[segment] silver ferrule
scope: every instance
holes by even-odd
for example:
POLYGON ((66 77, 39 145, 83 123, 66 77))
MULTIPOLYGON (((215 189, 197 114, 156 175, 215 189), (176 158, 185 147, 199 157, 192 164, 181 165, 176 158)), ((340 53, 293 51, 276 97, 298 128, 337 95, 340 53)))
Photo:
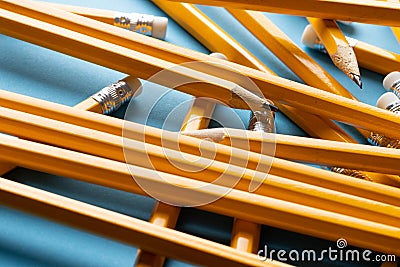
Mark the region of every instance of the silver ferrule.
MULTIPOLYGON (((400 140, 382 135, 382 134, 371 132, 368 138, 368 141, 371 145, 383 147, 398 149, 400 149, 400 140)), ((386 108, 387 110, 397 114, 400 114, 400 102, 396 102, 386 108)))
POLYGON ((255 111, 251 113, 251 117, 249 123, 249 130, 255 131, 259 131, 269 133, 273 133, 274 131, 274 112, 269 109, 265 109, 260 111, 255 111))
POLYGON ((349 45, 354 48, 358 42, 358 41, 357 39, 346 36, 345 37, 349 45))
POLYGON ((348 176, 356 178, 365 180, 372 181, 371 177, 368 176, 368 175, 361 172, 357 170, 350 169, 338 167, 332 167, 331 166, 330 171, 348 176))
POLYGON ((152 34, 154 17, 155 16, 151 15, 136 13, 116 13, 114 19, 114 24, 115 26, 127 29, 131 31, 151 36, 152 34))
POLYGON ((122 105, 130 100, 134 94, 134 92, 128 85, 125 81, 120 81, 111 84, 104 88, 97 93, 91 97, 100 104, 103 112, 103 114, 109 114, 119 109, 122 105))

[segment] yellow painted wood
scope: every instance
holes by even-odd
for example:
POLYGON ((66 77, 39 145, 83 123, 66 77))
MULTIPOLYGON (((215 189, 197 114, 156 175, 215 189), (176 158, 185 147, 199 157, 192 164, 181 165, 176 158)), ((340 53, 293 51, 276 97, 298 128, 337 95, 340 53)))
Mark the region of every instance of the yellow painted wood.
MULTIPOLYGON (((239 9, 261 11, 284 14, 308 17, 314 17, 326 19, 349 21, 391 26, 400 26, 400 4, 396 3, 390 3, 371 0, 305 0, 301 1, 293 0, 287 0, 283 6, 280 1, 272 0, 185 0, 184 2, 188 3, 208 5, 239 9)), ((171 1, 183 2, 179 0, 173 0, 171 1)))
POLYGON ((308 20, 312 26, 321 41, 324 45, 327 52, 331 58, 333 63, 346 75, 353 79, 353 75, 360 75, 357 59, 354 52, 353 48, 350 46, 341 30, 338 26, 335 20, 315 18, 307 17, 308 20))
MULTIPOLYGON (((96 63, 101 64, 138 77, 146 78, 158 71, 173 66, 165 61, 118 47, 100 40, 78 34, 67 34, 67 30, 58 28, 45 23, 40 22, 40 27, 34 28, 35 20, 2 10, 7 16, 2 17, 2 31, 6 34, 39 44, 58 51, 64 50, 64 52, 96 63), (49 43, 48 39, 61 39, 63 44, 68 43, 68 47, 74 47, 73 51, 65 51, 65 48, 57 46, 54 41, 49 43), (97 54, 95 58, 83 53, 86 49, 90 49, 92 55, 97 54), (21 31, 26 31, 28 27, 32 35, 22 35, 21 31), (119 51, 126 56, 115 56, 115 49, 119 51), (131 65, 143 66, 138 68, 126 68, 131 65), (40 36, 40 40, 31 36, 40 36), (47 32, 43 27, 49 28, 47 32), (60 34, 64 31, 66 35, 60 34), (24 23, 23 29, 21 27, 24 23)), ((317 114, 341 121, 378 131, 394 137, 398 134, 397 130, 400 119, 389 112, 374 107, 337 96, 306 86, 277 77, 274 77, 256 70, 244 67, 233 63, 228 64, 251 78, 260 88, 265 96, 274 100, 285 94, 285 99, 278 99, 283 103, 289 104, 317 114)), ((179 90, 198 96, 207 96, 215 98, 231 106, 246 108, 248 106, 232 94, 232 84, 227 84, 219 79, 216 83, 210 84, 210 80, 216 79, 208 76, 200 78, 204 82, 178 87, 179 90), (219 87, 223 89, 215 90, 215 86, 219 87)), ((200 70, 216 73, 223 78, 227 76, 234 80, 235 74, 228 70, 215 71, 212 66, 208 65, 200 70)), ((170 74, 184 79, 188 76, 187 72, 176 71, 170 74)), ((146 52, 150 53, 149 43, 156 41, 146 37, 146 52)), ((63 23, 63 27, 69 27, 73 22, 72 16, 70 21, 63 23)), ((76 15, 65 12, 59 16, 66 17, 76 15)), ((8 1, 1 1, 0 6, 7 6, 11 3, 3 4, 8 1)), ((115 36, 119 34, 115 29, 111 35, 115 36)), ((127 46, 131 45, 124 42, 117 42, 127 46)), ((129 33, 124 32, 124 37, 128 38, 129 33)), ((64 12, 60 10, 52 10, 52 12, 64 12)), ((181 54, 176 49, 173 54, 181 54)), ((102 24, 103 29, 110 25, 102 24)), ((99 23, 90 19, 90 23, 99 23)), ((85 31, 90 27, 85 24, 85 31)), ((111 43, 113 38, 106 38, 111 43)), ((213 59, 216 63, 222 60, 213 59)), ((56 18, 52 23, 58 23, 56 18)), ((162 58, 162 53, 156 55, 162 58)), ((42 16, 50 15, 46 13, 42 16)))
MULTIPOLYGON (((216 201, 199 207, 198 208, 253 222, 310 235, 335 241, 340 237, 346 239, 349 243, 359 247, 371 249, 386 253, 400 254, 400 249, 397 245, 400 240, 400 228, 314 208, 272 198, 233 189, 216 201)), ((19 166, 94 183, 139 194, 145 194, 142 190, 134 181, 125 163, 118 162, 32 142, 20 139, 0 136, 0 145, 3 152, 0 156, 1 160, 7 160, 19 166)), ((168 174, 162 174, 168 182, 158 179, 158 175, 153 171, 137 167, 135 173, 135 178, 145 181, 158 191, 159 195, 171 193, 171 186, 182 188, 180 194, 175 195, 176 199, 187 200, 188 196, 200 195, 204 197, 213 195, 223 189, 216 185, 209 185, 204 189, 205 183, 168 174)))
MULTIPOLYGON (((208 143, 198 139, 131 122, 127 122, 123 120, 89 112, 58 104, 2 90, 0 90, 0 105, 6 107, 26 112, 51 119, 72 124, 94 130, 102 131, 101 135, 109 134, 119 136, 124 132, 124 137, 140 141, 146 140, 147 143, 172 149, 180 148, 182 152, 209 158, 218 161, 228 163, 230 162, 240 167, 245 167, 251 170, 255 170, 268 171, 271 160, 267 157, 252 152, 248 152, 241 150, 218 144, 208 143), (198 148, 201 144, 203 154, 201 154, 198 148)), ((270 170, 273 174, 346 193, 390 204, 398 205, 400 199, 400 195, 389 190, 390 187, 361 181, 300 164, 279 159, 274 159, 272 169, 270 170)), ((104 140, 109 143, 113 138, 107 135, 104 140)), ((117 148, 116 153, 120 153, 120 158, 124 157, 117 148)), ((15 131, 21 135, 23 131, 15 131)), ((96 137, 99 142, 99 136, 97 133, 96 137)), ((67 128, 71 131, 71 126, 67 128)), ((29 138, 34 137, 31 134, 29 138)))
MULTIPOLYGON (((260 12, 248 11, 233 9, 227 10, 237 19, 279 58, 301 78, 307 83, 318 88, 350 98, 355 99, 348 91, 327 72, 291 40, 274 24, 260 12)), ((228 34, 211 20, 197 8, 190 4, 180 3, 162 0, 153 0, 153 2, 183 27, 210 50, 215 51, 227 51, 228 58, 232 61, 253 68, 257 68, 269 73, 274 74, 271 70, 266 69, 266 67, 260 68, 260 64, 252 54, 245 50, 228 34)), ((331 121, 291 107, 274 102, 282 112, 309 134, 309 136, 332 140, 350 142, 357 142, 352 137, 331 121)), ((367 174, 376 182, 396 186, 400 186, 399 179, 395 176, 391 176, 372 173, 367 174)), ((359 131, 368 139, 369 132, 359 129, 359 131)))
MULTIPOLYGON (((207 128, 215 107, 215 102, 204 99, 194 98, 183 122, 181 131, 203 129, 207 128)), ((174 228, 178 219, 180 212, 180 207, 172 206, 161 202, 157 202, 152 214, 150 221, 151 222, 157 225, 170 228, 174 228)), ((162 267, 166 258, 159 255, 144 251, 140 249, 137 254, 135 265, 137 267, 162 267)))
POLYGON ((254 266, 290 266, 285 264, 274 261, 262 262, 254 255, 236 251, 226 246, 187 234, 155 225, 150 223, 105 209, 71 199, 1 178, 0 181, 0 195, 2 203, 27 212, 36 214, 49 219, 113 239, 128 244, 142 247, 151 252, 204 266, 233 266, 237 267, 254 266))
MULTIPOLYGON (((289 201, 321 209, 332 211, 373 221, 385 222, 387 224, 400 226, 400 209, 389 205, 343 193, 339 190, 335 191, 309 184, 309 180, 333 179, 331 178, 344 176, 337 174, 285 160, 274 158, 270 174, 243 168, 189 154, 179 153, 156 146, 142 143, 133 140, 123 142, 120 137, 32 115, 3 108, 0 108, 0 120, 1 130, 19 137, 96 156, 134 165, 140 167, 152 169, 209 183, 213 183, 223 186, 248 191, 251 183, 255 179, 260 182, 260 186, 254 193, 266 196, 289 201), (294 181, 293 179, 303 180, 303 182, 294 181), (178 163, 180 168, 175 167, 178 163)), ((272 161, 268 157, 259 155, 259 167, 267 161, 272 161)), ((396 189, 393 198, 400 198, 400 189, 396 189)), ((384 191, 388 194, 393 194, 390 187, 384 191)), ((357 187, 352 190, 364 191, 357 187)), ((6 162, 9 158, 3 158, 6 162)), ((368 184, 372 183, 363 181, 368 184)))

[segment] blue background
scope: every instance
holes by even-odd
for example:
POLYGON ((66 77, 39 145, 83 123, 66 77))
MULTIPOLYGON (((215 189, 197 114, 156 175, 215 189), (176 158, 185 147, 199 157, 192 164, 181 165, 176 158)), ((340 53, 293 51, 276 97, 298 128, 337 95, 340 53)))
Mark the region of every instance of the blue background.
MULTIPOLYGON (((5 207, 0 205, 0 266, 132 266, 135 259, 136 248, 112 241, 5 207)), ((18 93, 72 106, 80 102, 108 84, 124 77, 123 74, 2 35, 0 35, 0 88, 18 93)), ((4 177, 125 214, 145 220, 149 219, 154 203, 152 199, 33 171, 18 168, 4 176, 4 177)), ((280 76, 301 82, 296 76, 223 9, 214 7, 199 7, 203 11, 280 76)), ((233 219, 193 209, 183 209, 177 226, 178 230, 229 245, 233 219)), ((361 68, 364 89, 360 90, 353 82, 333 66, 328 56, 305 48, 307 52, 332 74, 350 91, 363 102, 374 105, 377 99, 384 91, 381 83, 384 76, 361 68)), ((161 127, 170 112, 179 106, 178 112, 173 112, 168 120, 166 129, 178 131, 191 96, 176 92, 154 85, 153 89, 166 94, 152 112, 147 122, 151 126, 161 127)), ((266 244, 272 249, 304 249, 336 247, 335 243, 264 226, 262 232, 261 248, 266 244)), ((354 23, 350 26, 342 26, 343 31, 350 36, 399 53, 399 46, 390 29, 386 27, 354 23)), ((166 16, 163 12, 150 2, 142 0, 86 1, 65 1, 56 2, 128 12, 135 12, 166 16)), ((288 36, 302 47, 300 40, 303 29, 308 24, 305 18, 272 14, 267 14, 288 36)), ((206 53, 210 52, 178 25, 170 18, 166 41, 195 50, 206 53)), ((247 124, 249 113, 245 111, 234 111, 238 116, 234 120, 226 107, 218 106, 212 118, 227 127, 240 127, 247 124)), ((144 114, 140 112, 152 105, 150 91, 145 90, 134 102, 137 112, 129 118, 134 121, 144 123, 144 114)), ((276 128, 278 133, 305 136, 307 135, 279 112, 276 117, 276 128)), ((168 260, 165 266, 192 266, 175 260, 168 260)), ((346 263, 324 263, 324 266, 346 266, 346 263)), ((114 116, 122 117, 125 109, 121 109, 114 116)), ((298 263, 304 266, 315 266, 309 263, 298 263)), ((361 264, 352 266, 367 266, 366 262, 361 264)), ((375 262, 370 266, 378 266, 375 262)))

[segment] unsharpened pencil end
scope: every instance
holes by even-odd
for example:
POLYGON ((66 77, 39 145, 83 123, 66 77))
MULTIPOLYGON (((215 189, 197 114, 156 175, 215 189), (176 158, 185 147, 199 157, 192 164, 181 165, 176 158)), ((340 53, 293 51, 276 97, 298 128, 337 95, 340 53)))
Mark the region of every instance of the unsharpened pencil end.
POLYGON ((155 16, 154 18, 152 32, 152 37, 159 39, 165 39, 166 35, 168 22, 168 18, 155 16))
POLYGON ((400 81, 400 72, 396 71, 390 73, 384 78, 383 83, 384 88, 388 91, 396 84, 398 84, 400 81))
POLYGON ((316 44, 317 43, 319 39, 315 31, 311 25, 310 24, 306 26, 304 30, 301 38, 301 42, 308 47, 314 49, 316 44))
POLYGON ((362 85, 361 76, 356 74, 352 74, 352 79, 360 88, 361 89, 362 89, 362 85))
POLYGON ((400 100, 394 93, 388 92, 386 93, 384 93, 377 101, 376 105, 377 107, 382 109, 386 109, 390 106, 400 101, 400 100))
POLYGON ((225 60, 229 60, 228 59, 226 56, 226 55, 223 54, 218 52, 213 52, 215 53, 211 53, 210 56, 216 58, 225 60))

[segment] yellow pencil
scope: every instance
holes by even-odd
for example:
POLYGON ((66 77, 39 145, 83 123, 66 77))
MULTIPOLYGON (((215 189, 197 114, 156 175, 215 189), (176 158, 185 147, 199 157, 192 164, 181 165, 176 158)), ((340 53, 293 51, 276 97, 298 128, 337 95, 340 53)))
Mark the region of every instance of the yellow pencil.
POLYGON ((334 64, 342 71, 351 79, 362 89, 362 85, 361 78, 356 56, 353 49, 349 44, 346 39, 344 35, 334 20, 321 19, 317 18, 310 18, 309 16, 308 20, 314 29, 319 38, 324 45, 327 52, 331 58, 334 64))
MULTIPOLYGON (((121 107, 122 105, 141 93, 141 83, 138 79, 134 77, 129 76, 109 85, 97 92, 93 95, 74 106, 75 108, 79 109, 93 112, 101 114, 108 114, 115 111, 121 107)), ((10 171, 16 167, 16 166, 7 162, 0 162, 0 176, 10 171)))
MULTIPOLYGON (((399 232, 400 228, 393 226, 310 207, 234 189, 229 191, 216 201, 197 207, 203 210, 211 211, 245 220, 293 231, 334 241, 340 237, 345 239, 355 246, 376 250, 385 253, 400 255, 400 250, 397 245, 400 240, 399 232), (307 227, 311 224, 315 227, 307 227), (341 233, 339 237, 337 233, 341 233)), ((12 162, 19 166, 94 183, 138 194, 146 194, 140 186, 135 183, 125 163, 113 161, 59 148, 49 146, 11 137, 0 136, 1 150, 0 159, 12 162)), ((212 198, 218 196, 227 189, 223 187, 168 174, 156 172, 135 166, 135 179, 145 182, 153 188, 152 194, 157 194, 160 198, 188 205, 197 199, 212 198), (175 194, 171 194, 172 190, 179 190, 175 194), (160 175, 166 179, 159 179, 160 175)), ((383 212, 371 205, 372 212, 383 212)), ((400 220, 396 219, 392 223, 398 224, 400 220)), ((393 213, 391 212, 385 215, 391 217, 393 213)), ((365 213, 358 212, 353 214, 361 215, 365 213)), ((268 187, 267 191, 275 192, 268 187)), ((310 204, 319 202, 314 200, 310 204)), ((381 218, 377 216, 375 220, 381 218)))
MULTIPOLYGON (((274 24, 261 12, 249 11, 234 9, 227 10, 246 27, 265 45, 303 80, 309 85, 350 98, 355 99, 346 89, 316 62, 294 43, 274 24)), ((196 7, 190 4, 181 3, 162 0, 153 0, 159 7, 207 47, 210 51, 218 51, 228 48, 230 58, 237 63, 273 74, 273 72, 267 68, 252 55, 241 47, 233 38, 211 20, 196 7)), ((281 111, 310 135, 315 137, 339 141, 351 142, 355 143, 356 141, 329 119, 325 119, 279 103, 275 102, 281 111)), ((351 175, 381 183, 400 186, 400 180, 395 176, 384 175, 375 173, 362 174, 359 172, 351 171, 351 175)), ((367 139, 370 132, 359 130, 367 139)))
MULTIPOLYGON (((359 65, 364 68, 386 75, 392 71, 396 71, 400 69, 400 55, 396 53, 372 45, 350 37, 346 37, 349 43, 353 48, 357 58, 359 65)), ((309 47, 320 51, 325 53, 325 49, 314 30, 309 24, 304 30, 302 38, 302 42, 309 47)))
POLYGON ((216 142, 259 153, 262 153, 264 147, 268 147, 276 144, 275 157, 328 166, 337 166, 355 169, 400 175, 400 166, 396 169, 396 162, 400 160, 400 152, 399 150, 382 147, 372 147, 368 145, 352 144, 341 142, 276 134, 260 133, 236 129, 224 128, 217 128, 195 131, 185 132, 186 135, 202 138, 211 139, 216 142))
POLYGON ((262 262, 254 254, 239 252, 232 249, 226 246, 184 233, 154 225, 150 223, 105 209, 65 197, 61 196, 2 178, 0 178, 0 196, 3 204, 65 224, 82 229, 86 231, 119 241, 130 245, 142 247, 151 252, 170 257, 201 265, 228 266, 244 267, 249 266, 279 266, 284 267, 289 265, 273 261, 262 262))
MULTIPOLYGON (((308 0, 299 1, 295 0, 287 0, 283 6, 280 1, 270 0, 186 0, 184 2, 188 3, 207 5, 217 6, 240 9, 261 11, 308 17, 314 17, 328 19, 358 22, 391 26, 400 26, 400 4, 396 3, 391 3, 369 0, 360 1, 358 0, 308 0)), ((178 2, 183 2, 180 0, 171 0, 178 2)))
POLYGON ((51 6, 76 14, 102 22, 142 34, 151 36, 155 38, 161 39, 165 39, 166 34, 167 30, 168 19, 165 17, 156 16, 147 14, 118 12, 109 10, 100 9, 77 6, 53 3, 49 2, 39 2, 49 6, 51 6))
MULTIPOLYGON (((196 138, 186 136, 119 119, 101 115, 46 101, 10 92, 0 90, 0 105, 6 107, 71 124, 103 132, 101 135, 108 134, 140 141, 146 141, 146 143, 171 149, 179 147, 180 151, 227 163, 233 164, 253 170, 259 170, 264 171, 268 169, 269 158, 252 152, 248 152, 219 144, 208 144, 196 138), (202 152, 197 148, 201 146, 202 152)), ((272 162, 274 166, 270 171, 276 175, 288 177, 294 180, 304 182, 361 197, 395 205, 399 204, 400 198, 386 186, 353 179, 301 164, 275 159, 272 162)), ((109 145, 113 137, 108 135, 103 140, 109 145)), ((117 140, 116 155, 120 153, 118 149, 122 144, 117 140)), ((95 150, 110 156, 96 145, 95 150)), ((32 131, 27 138, 32 138, 32 134, 36 133, 41 139, 39 132, 32 131)), ((50 125, 55 124, 46 122, 41 126, 50 125)), ((88 146, 77 146, 78 150, 88 146)), ((58 126, 57 131, 62 130, 58 126)), ((18 130, 16 134, 22 134, 18 130)), ((122 153, 120 158, 124 159, 122 153)), ((72 142, 74 146, 78 144, 72 142)), ((12 128, 4 128, 10 130, 12 128)))
MULTIPOLYGON (((183 122, 181 129, 181 131, 203 129, 207 128, 214 110, 216 103, 206 99, 194 98, 183 122)), ((150 222, 163 227, 174 228, 178 219, 180 212, 180 208, 175 206, 168 205, 161 202, 157 202, 152 212, 150 222)), ((140 249, 137 254, 135 265, 137 267, 143 267, 147 266, 156 267, 162 267, 166 258, 140 249)), ((221 58, 225 58, 224 54, 216 53, 212 53, 211 56, 221 58)))
MULTIPOLYGON (((130 50, 126 50, 93 38, 76 34, 71 35, 71 32, 41 22, 39 27, 34 27, 35 20, 2 10, 6 16, 2 17, 2 31, 8 34, 60 51, 91 61, 96 62, 137 77, 146 78, 160 70, 172 67, 173 66, 159 59, 142 55, 130 50), (116 50, 130 57, 121 58, 120 64, 116 64, 116 50), (74 51, 68 50, 60 44, 66 42, 75 47, 74 51), (23 24, 23 30, 30 29, 30 35, 21 34, 23 24), (83 52, 89 49, 93 54, 96 50, 96 57, 83 52), (144 68, 133 69, 128 66, 140 65, 144 68), (146 68, 146 74, 139 70, 146 68), (58 45, 53 40, 61 41, 58 45), (41 36, 40 40, 34 36, 41 36), (45 27, 52 28, 46 31, 45 27), (147 72, 150 68, 154 71, 147 72)), ((330 118, 345 122, 375 131, 386 131, 387 136, 395 136, 398 132, 397 117, 390 113, 376 108, 318 90, 280 78, 271 76, 256 70, 230 63, 230 65, 235 65, 235 69, 251 77, 260 88, 266 97, 299 107, 312 113, 317 113, 330 118), (291 93, 285 93, 285 100, 278 98, 287 90, 291 93)), ((222 90, 205 90, 206 85, 213 87, 217 84, 212 84, 208 81, 204 84, 196 83, 185 86, 179 86, 179 90, 199 96, 208 96, 218 99, 231 106, 249 108, 248 104, 241 100, 237 101, 240 97, 232 96, 232 83, 222 90)), ((213 72, 224 77, 225 74, 232 79, 233 71, 226 70, 213 72)), ((188 77, 188 70, 183 71, 174 71, 178 78, 188 77)), ((208 71, 213 71, 213 67, 206 66, 208 71)), ((66 12, 65 16, 77 16, 66 12)), ((219 59, 214 59, 217 63, 219 59)), ((213 77, 205 76, 209 79, 213 77)))

